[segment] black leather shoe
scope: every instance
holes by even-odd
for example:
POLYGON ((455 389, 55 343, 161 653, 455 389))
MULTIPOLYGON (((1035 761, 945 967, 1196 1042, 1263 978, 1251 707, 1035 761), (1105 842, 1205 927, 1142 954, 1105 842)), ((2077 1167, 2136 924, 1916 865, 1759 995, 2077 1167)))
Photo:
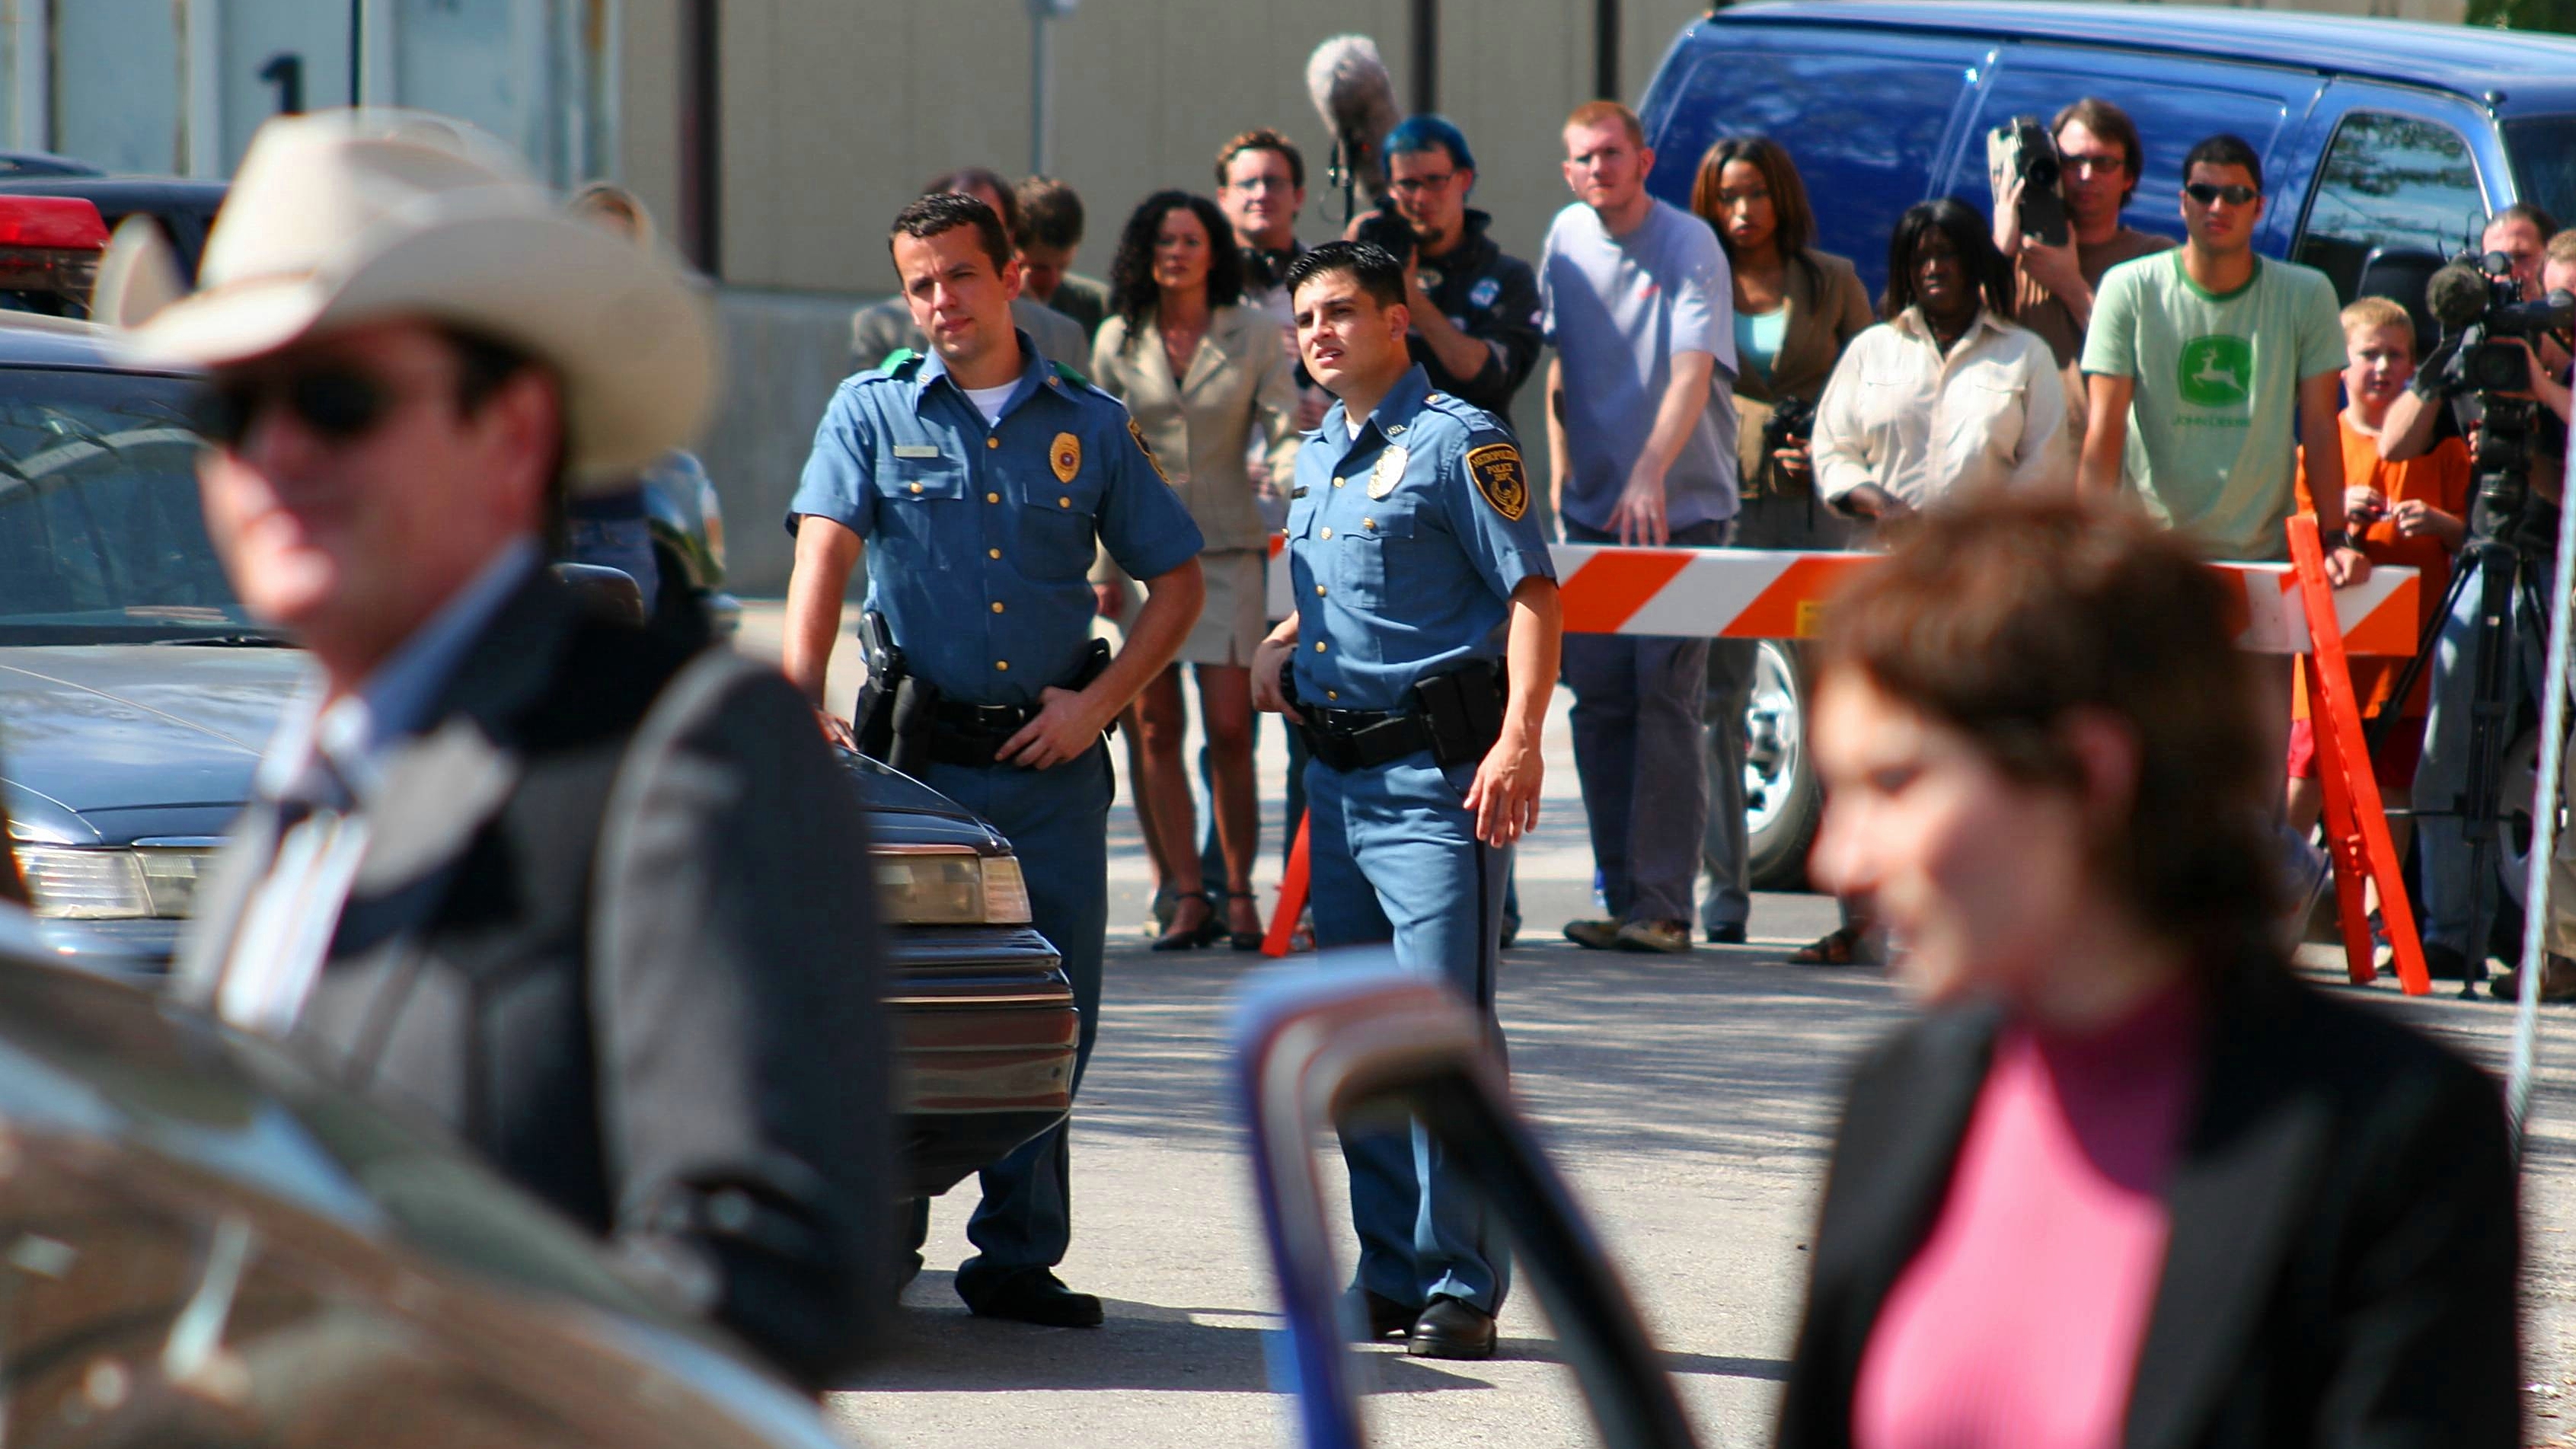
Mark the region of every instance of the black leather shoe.
POLYGON ((1420 1310, 1367 1290, 1354 1288, 1345 1296, 1344 1313, 1346 1323, 1360 1323, 1364 1319, 1366 1337, 1357 1341, 1375 1342, 1406 1335, 1420 1315, 1420 1310))
POLYGON ((1052 1327, 1099 1327, 1105 1318, 1099 1297, 1070 1290, 1051 1272, 1042 1270, 1014 1275, 972 1296, 960 1292, 973 1315, 1052 1327))
POLYGON ((1412 1326, 1407 1351, 1410 1356, 1455 1360, 1480 1360, 1492 1357, 1497 1339, 1495 1317, 1462 1300, 1446 1295, 1435 1297, 1412 1326))
POLYGON ((1747 940, 1745 923, 1740 923, 1706 927, 1705 932, 1706 940, 1712 944, 1743 945, 1747 940))

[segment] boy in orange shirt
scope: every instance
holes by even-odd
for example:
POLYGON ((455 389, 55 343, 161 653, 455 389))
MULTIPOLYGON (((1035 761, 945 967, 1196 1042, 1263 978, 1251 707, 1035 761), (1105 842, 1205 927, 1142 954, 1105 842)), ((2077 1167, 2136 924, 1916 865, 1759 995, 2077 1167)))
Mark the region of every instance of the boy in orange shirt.
MULTIPOLYGON (((2471 460, 2465 444, 2454 436, 2420 457, 2392 464, 2379 458, 2379 423, 2415 372, 2415 330, 2403 306, 2383 297, 2364 297, 2341 310, 2349 361, 2342 375, 2347 404, 2339 418, 2346 488, 2345 511, 2359 547, 2374 566, 2407 566, 2419 570, 2419 635, 2445 595, 2453 555, 2461 544, 2471 493, 2471 460)), ((2406 806, 2423 742, 2431 676, 2428 670, 2399 708, 2400 717, 2373 749, 2373 770, 2388 808, 2406 806)), ((2303 670, 2299 673, 2288 753, 2287 818, 2292 829, 2303 835, 2320 819, 2324 799, 2303 670)), ((2356 656, 2351 661, 2352 683, 2368 717, 2384 712, 2406 659, 2356 656)), ((2400 859, 2408 848, 2411 821, 2399 817, 2388 822, 2400 859)), ((2313 511, 2303 455, 2296 486, 2300 510, 2313 511)))

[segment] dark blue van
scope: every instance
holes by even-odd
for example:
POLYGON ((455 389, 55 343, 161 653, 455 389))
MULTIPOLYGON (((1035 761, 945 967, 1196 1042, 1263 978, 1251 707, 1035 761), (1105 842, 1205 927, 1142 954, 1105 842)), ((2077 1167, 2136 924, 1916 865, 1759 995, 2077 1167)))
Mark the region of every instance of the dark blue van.
POLYGON ((1984 135, 2016 114, 2046 118, 2082 95, 2110 99, 2136 119, 2146 147, 2145 175, 2126 212, 2129 226, 2179 237, 2180 160, 2194 141, 2221 130, 2245 137, 2262 156, 2269 203, 2257 248, 2321 268, 2349 301, 2373 251, 2451 254, 2474 242, 2485 215, 2517 201, 2535 202, 2565 223, 2576 222, 2576 39, 2343 16, 2190 7, 1920 0, 1783 0, 1722 8, 1682 32, 1652 81, 1641 114, 1659 161, 1649 186, 1659 197, 1685 207, 1698 158, 1720 136, 1762 131, 1785 145, 1799 164, 1817 213, 1820 247, 1852 258, 1875 293, 1884 283, 1886 244, 1895 219, 1913 202, 1952 194, 1989 209, 1984 135))

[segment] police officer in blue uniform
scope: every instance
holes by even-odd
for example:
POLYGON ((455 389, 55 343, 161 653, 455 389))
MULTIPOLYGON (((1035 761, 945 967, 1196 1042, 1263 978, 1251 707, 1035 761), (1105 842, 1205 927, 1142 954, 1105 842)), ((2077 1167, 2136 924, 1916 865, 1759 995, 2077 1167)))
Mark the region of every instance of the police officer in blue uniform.
MULTIPOLYGON (((825 414, 786 522, 797 540, 786 617, 784 665, 840 743, 868 745, 995 825, 1023 859, 1034 924, 1060 951, 1081 1015, 1075 1086, 1094 1040, 1106 919, 1106 830, 1113 783, 1103 730, 1177 651, 1201 608, 1200 531, 1162 476, 1121 404, 1043 356, 1011 322, 1020 271, 996 214, 979 199, 945 192, 918 199, 895 220, 889 243, 913 318, 931 344, 931 356, 903 355, 841 384, 825 414), (874 545, 866 607, 872 669, 858 733, 823 709, 822 693, 846 584, 864 545, 874 545), (1114 660, 1092 641, 1089 572, 1098 545, 1150 591, 1114 660)), ((1097 1326, 1100 1300, 1068 1289, 1053 1273, 1069 1242, 1068 1149, 1061 1124, 981 1174, 982 1199, 967 1230, 979 1253, 958 1270, 956 1290, 976 1314, 1058 1326, 1097 1326)), ((915 1249, 928 1225, 925 1203, 915 1214, 915 1249)))
MULTIPOLYGON (((1443 979, 1491 1016, 1509 846, 1536 823, 1542 771, 1539 735, 1558 668, 1561 616, 1549 551, 1533 518, 1527 474, 1511 434, 1498 418, 1434 389, 1408 352, 1404 267, 1380 247, 1344 240, 1303 253, 1287 273, 1298 343, 1307 371, 1339 400, 1299 451, 1286 529, 1297 612, 1265 638, 1253 666, 1256 703, 1297 723, 1314 754, 1306 778, 1314 923, 1321 948, 1389 941, 1401 966, 1443 979)), ((1405 1332, 1412 1355, 1447 1358, 1489 1357, 1509 1273, 1504 1251, 1455 1169, 1416 1127, 1412 1133, 1346 1134, 1344 1144, 1361 1253, 1353 1308, 1373 1339, 1405 1332)))

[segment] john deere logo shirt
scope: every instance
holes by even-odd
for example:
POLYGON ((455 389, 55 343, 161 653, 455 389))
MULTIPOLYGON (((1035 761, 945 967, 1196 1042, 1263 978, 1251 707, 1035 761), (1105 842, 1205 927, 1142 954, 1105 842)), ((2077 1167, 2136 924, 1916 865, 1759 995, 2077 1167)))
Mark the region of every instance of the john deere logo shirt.
POLYGON ((2321 272, 2299 265, 2261 258, 2249 283, 2227 294, 2208 293, 2189 279, 2179 249, 2116 266, 2102 279, 2082 359, 2084 373, 2131 378, 2135 386, 2126 445, 2126 478, 2154 515, 2195 536, 2216 559, 2277 560, 2287 556, 2282 523, 2293 509, 2298 381, 2341 369, 2346 358, 2332 285, 2321 272))

